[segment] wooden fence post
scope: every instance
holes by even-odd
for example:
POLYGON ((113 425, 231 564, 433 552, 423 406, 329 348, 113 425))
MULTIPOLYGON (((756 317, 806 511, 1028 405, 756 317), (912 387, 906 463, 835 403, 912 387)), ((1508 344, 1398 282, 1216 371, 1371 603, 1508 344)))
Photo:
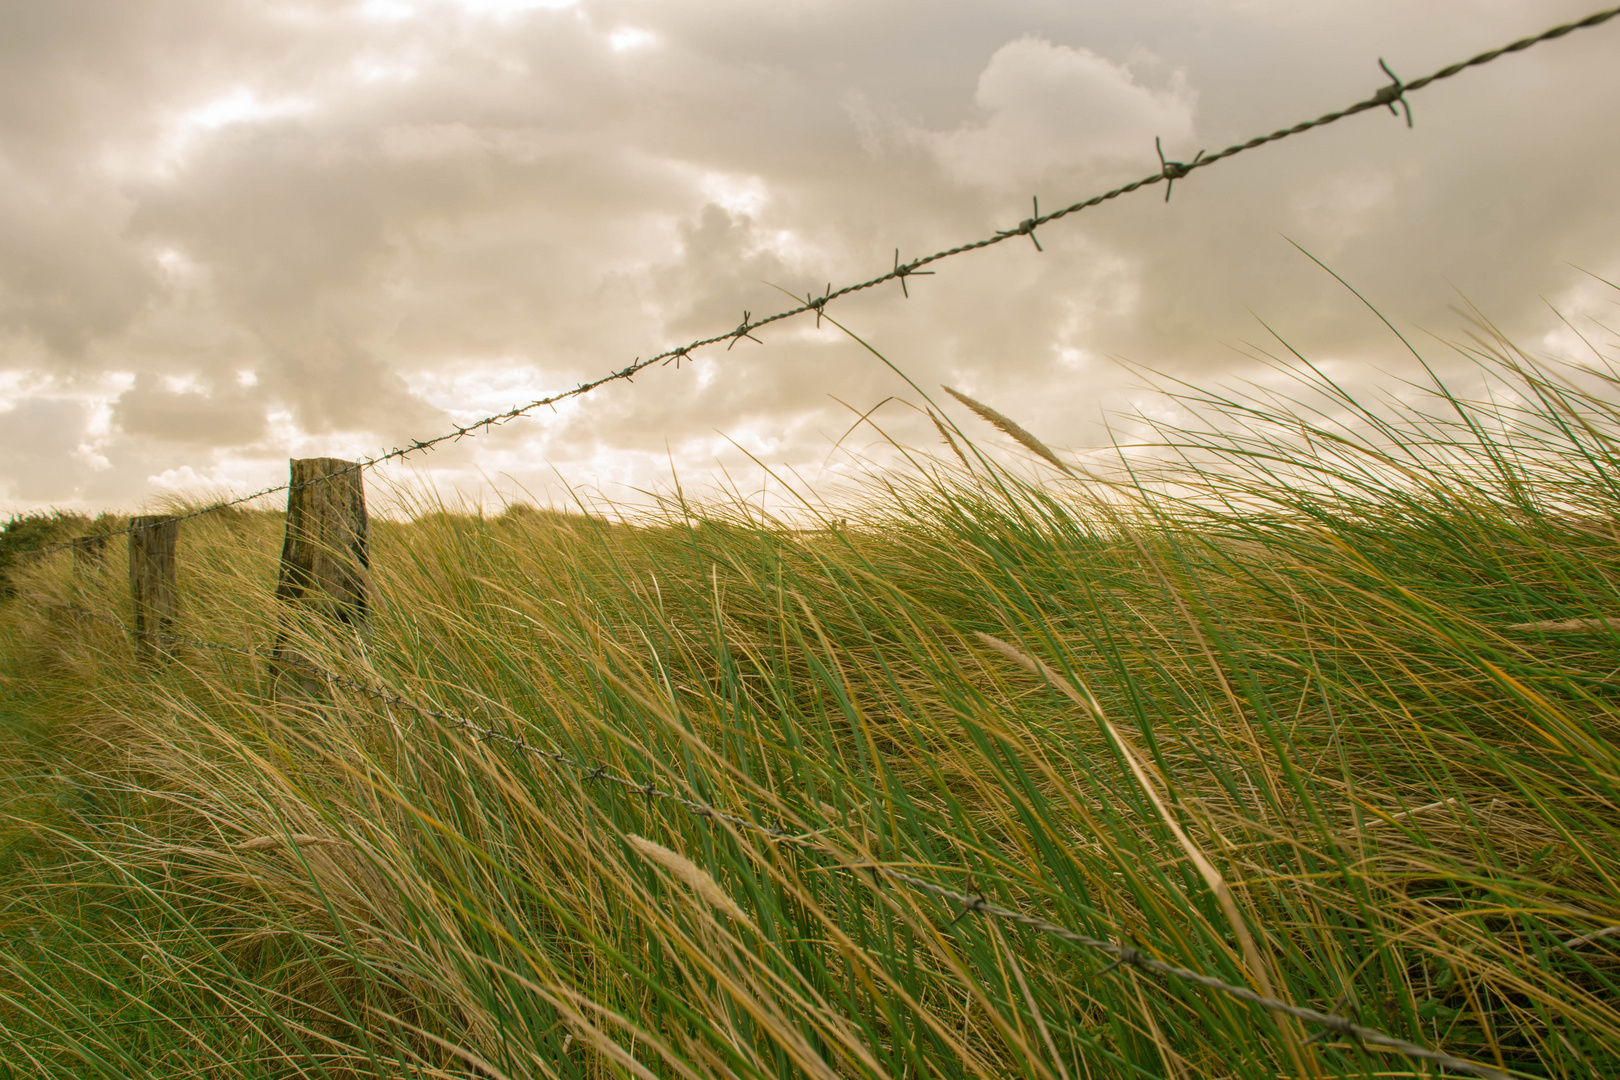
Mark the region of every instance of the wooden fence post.
POLYGON ((73 563, 75 571, 104 568, 106 553, 106 535, 92 535, 74 538, 72 542, 73 563))
POLYGON ((356 627, 364 623, 369 609, 369 529, 361 472, 355 463, 329 458, 292 459, 285 537, 276 593, 280 602, 313 604, 324 614, 356 627))
POLYGON ((92 535, 74 538, 71 543, 72 563, 72 576, 76 587, 83 587, 89 579, 100 577, 107 570, 107 535, 92 535))
POLYGON ((291 459, 285 537, 276 593, 284 607, 283 623, 271 653, 271 670, 277 686, 276 696, 291 701, 323 699, 325 686, 308 662, 288 641, 295 606, 304 606, 357 629, 365 622, 369 607, 369 530, 361 472, 355 463, 329 458, 291 459))
POLYGON ((153 636, 170 633, 178 613, 179 599, 177 584, 177 548, 180 520, 164 515, 145 515, 132 518, 129 537, 130 581, 133 610, 134 647, 137 659, 149 662, 166 655, 168 651, 161 639, 153 636))

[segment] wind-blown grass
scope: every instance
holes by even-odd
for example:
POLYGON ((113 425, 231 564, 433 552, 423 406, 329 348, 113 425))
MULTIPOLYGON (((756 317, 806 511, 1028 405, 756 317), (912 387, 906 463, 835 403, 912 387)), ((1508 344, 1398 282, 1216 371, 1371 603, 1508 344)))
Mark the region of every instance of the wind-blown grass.
MULTIPOLYGON (((1620 636, 1601 621, 1571 633, 1530 626, 1620 614, 1619 419, 1606 370, 1566 383, 1495 342, 1476 355, 1517 396, 1363 408, 1307 366, 1296 367, 1316 403, 1182 394, 1211 424, 1163 434, 1182 463, 1041 484, 992 463, 956 428, 952 457, 871 482, 862 505, 815 532, 760 519, 757 507, 671 503, 636 525, 517 508, 492 518, 442 513, 373 526, 377 608, 362 638, 303 623, 299 649, 364 683, 833 847, 1218 977, 1504 1070, 1557 1078, 1620 1074, 1620 922, 1620 768, 1615 705, 1620 636)), ((1205 989, 1150 976, 1029 930, 994 923, 817 856, 550 765, 338 685, 303 698, 239 652, 178 646, 168 665, 142 670, 108 618, 125 619, 121 575, 71 572, 65 560, 21 575, 3 643, 18 729, 9 757, 0 1060, 18 1076, 697 1076, 1222 1077, 1426 1075, 1433 1067, 1343 1041, 1205 989)), ((280 515, 221 512, 184 525, 181 634, 247 650, 272 643, 280 515)))

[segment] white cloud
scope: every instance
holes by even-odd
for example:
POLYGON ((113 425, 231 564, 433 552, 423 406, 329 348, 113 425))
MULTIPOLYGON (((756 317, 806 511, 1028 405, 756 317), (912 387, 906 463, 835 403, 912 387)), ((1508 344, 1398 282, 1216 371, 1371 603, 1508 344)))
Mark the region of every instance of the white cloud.
POLYGON ((167 246, 160 246, 153 254, 154 259, 168 275, 179 276, 196 270, 195 264, 182 252, 175 248, 167 246))
POLYGON ((172 175, 207 138, 228 128, 310 115, 317 110, 317 103, 309 97, 293 95, 266 98, 250 87, 236 87, 228 92, 180 112, 168 122, 166 135, 158 144, 156 153, 139 165, 159 175, 172 175))
POLYGON ((464 422, 503 411, 516 402, 536 399, 545 395, 553 388, 549 376, 520 357, 505 357, 489 361, 461 358, 450 369, 416 372, 406 376, 406 382, 412 394, 444 410, 458 421, 464 422))
POLYGON ((195 375, 189 374, 185 375, 167 375, 160 378, 164 390, 170 394, 186 394, 205 393, 204 389, 195 375))
POLYGON ((998 188, 1028 188, 1038 183, 1087 173, 1124 161, 1153 161, 1153 137, 1160 136, 1174 157, 1192 140, 1197 97, 1183 72, 1175 71, 1161 90, 1139 84, 1131 69, 1081 47, 1058 45, 1036 37, 1022 37, 999 48, 979 77, 974 102, 981 115, 950 131, 918 134, 956 182, 998 188))
POLYGON ((656 36, 650 32, 636 27, 625 27, 616 30, 609 35, 609 45, 616 52, 624 52, 639 49, 652 45, 658 40, 656 36))
POLYGON ((188 111, 180 118, 176 126, 183 135, 196 131, 212 131, 225 126, 307 113, 315 107, 307 98, 290 97, 268 100, 262 98, 252 89, 240 87, 203 105, 188 111))
POLYGON ((764 181, 760 176, 714 171, 707 171, 702 174, 699 181, 699 189, 705 198, 734 215, 757 216, 769 200, 770 194, 764 181))

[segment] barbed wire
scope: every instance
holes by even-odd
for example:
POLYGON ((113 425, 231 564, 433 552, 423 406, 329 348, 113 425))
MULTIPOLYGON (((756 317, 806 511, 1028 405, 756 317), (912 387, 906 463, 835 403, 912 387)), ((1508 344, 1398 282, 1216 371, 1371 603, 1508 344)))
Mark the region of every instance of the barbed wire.
MULTIPOLYGON (((187 520, 285 491, 292 492, 330 478, 364 470, 492 430, 530 412, 588 394, 609 383, 621 380, 633 381, 633 376, 649 367, 690 360, 693 351, 726 341, 728 350, 744 338, 758 342, 751 332, 768 325, 811 312, 819 319, 829 302, 895 280, 909 299, 908 277, 935 273, 921 268, 953 257, 993 246, 1015 237, 1028 236, 1038 251, 1043 250, 1035 232, 1040 227, 1163 181, 1168 202, 1174 181, 1247 151, 1365 112, 1386 107, 1396 116, 1399 103, 1410 128, 1413 116, 1406 95, 1470 69, 1581 29, 1595 27, 1620 15, 1620 7, 1601 11, 1477 55, 1410 82, 1402 82, 1381 57, 1378 64, 1391 81, 1372 96, 1344 109, 1262 135, 1206 156, 1202 150, 1188 163, 1165 159, 1158 137, 1154 140, 1160 163, 1159 172, 1042 215, 1036 198, 1032 200, 1032 216, 1010 229, 998 230, 991 236, 902 263, 896 248, 892 270, 868 280, 834 290, 829 283, 822 296, 807 295, 803 304, 754 321, 746 309, 737 328, 665 351, 566 390, 489 416, 427 440, 415 439, 406 445, 350 464, 332 474, 306 481, 272 486, 176 516, 177 520, 187 520)), ((16 555, 42 555, 73 547, 73 540, 16 555)), ((129 534, 138 526, 131 526, 77 539, 84 541, 129 534)))
MULTIPOLYGON (((1422 1046, 1356 1023, 1344 1016, 1293 1004, 1147 954, 1140 947, 1083 935, 1049 919, 993 903, 982 896, 941 885, 881 862, 859 861, 815 838, 824 830, 801 833, 762 823, 663 788, 612 772, 604 763, 594 767, 454 713, 423 705, 401 694, 349 678, 302 657, 250 649, 163 632, 134 631, 119 620, 72 605, 50 605, 148 639, 203 648, 305 669, 334 685, 419 714, 471 733, 479 743, 494 742, 573 772, 581 783, 609 783, 646 798, 675 804, 701 821, 716 821, 831 859, 834 869, 859 876, 874 875, 946 901, 962 910, 956 919, 970 913, 1012 923, 1112 957, 1114 961, 1096 973, 1099 977, 1121 967, 1130 967, 1202 986, 1275 1013, 1284 1014, 1323 1029, 1306 1043, 1320 1042, 1327 1034, 1336 1034, 1362 1045, 1384 1047, 1407 1056, 1492 1080, 1511 1080, 1505 1071, 1422 1046)), ((1594 934, 1572 940, 1580 944, 1594 934)), ((1597 933, 1620 932, 1618 927, 1597 933)))

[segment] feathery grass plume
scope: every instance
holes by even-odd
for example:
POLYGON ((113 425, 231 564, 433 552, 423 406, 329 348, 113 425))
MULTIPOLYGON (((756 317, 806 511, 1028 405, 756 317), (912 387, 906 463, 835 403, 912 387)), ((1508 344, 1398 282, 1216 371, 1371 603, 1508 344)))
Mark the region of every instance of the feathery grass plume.
POLYGON ((1031 433, 1005 415, 949 386, 942 386, 947 392, 982 418, 1061 471, 1071 476, 1077 475, 1052 450, 1031 433))
POLYGON ((925 411, 945 442, 961 462, 966 470, 971 473, 972 469, 965 455, 956 442, 950 431, 933 411, 930 409, 925 411))
POLYGON ((232 849, 241 852, 249 852, 274 849, 289 844, 296 847, 317 846, 350 846, 348 842, 334 837, 321 837, 298 833, 294 833, 286 836, 278 835, 268 835, 254 838, 244 842, 232 845, 232 849))
POLYGON ((625 838, 638 853, 668 870, 713 907, 740 923, 755 929, 753 921, 707 872, 678 853, 653 841, 635 834, 626 834, 625 838))
POLYGON ((1620 618, 1609 616, 1541 621, 1511 624, 1507 629, 1548 632, 1598 632, 1620 630, 1620 618))

